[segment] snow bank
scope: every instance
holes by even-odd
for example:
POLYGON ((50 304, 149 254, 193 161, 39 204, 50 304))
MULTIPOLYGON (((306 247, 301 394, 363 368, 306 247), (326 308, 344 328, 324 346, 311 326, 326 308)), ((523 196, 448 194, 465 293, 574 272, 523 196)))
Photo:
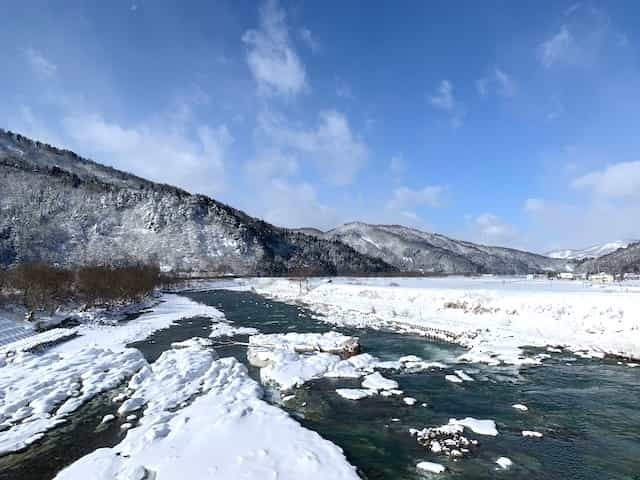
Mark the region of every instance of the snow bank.
POLYGON ((467 417, 460 420, 450 419, 448 424, 453 426, 458 425, 468 428, 474 432, 481 435, 494 436, 499 435, 494 420, 479 420, 471 417, 467 417))
POLYGON ((0 435, 0 455, 20 450, 41 438, 48 430, 65 421, 67 416, 72 413, 84 403, 98 394, 116 387, 146 364, 140 352, 133 349, 125 349, 117 352, 98 348, 84 348, 69 354, 49 353, 38 355, 27 353, 19 353, 6 359, 6 364, 0 370, 0 423, 10 427, 0 435))
POLYGON ((445 467, 443 465, 432 462, 424 461, 420 462, 416 465, 416 469, 432 473, 441 473, 445 471, 445 467))
POLYGON ((213 324, 211 328, 211 332, 209 336, 212 338, 225 337, 229 337, 239 335, 254 335, 258 333, 258 329, 250 327, 236 327, 228 323, 223 322, 219 322, 213 324))
POLYGON ((249 338, 249 346, 247 350, 248 361, 253 365, 261 368, 260 373, 263 383, 274 385, 283 390, 299 386, 312 379, 319 378, 324 376, 331 377, 356 378, 362 375, 362 369, 374 361, 373 357, 354 356, 350 359, 343 360, 336 353, 348 355, 358 351, 359 346, 357 337, 346 336, 335 332, 307 334, 292 333, 282 334, 267 334, 254 335, 249 338))
POLYGON ((562 346, 571 350, 589 353, 591 357, 605 353, 640 359, 640 288, 633 285, 609 286, 604 288, 573 282, 527 280, 520 278, 473 279, 449 277, 444 279, 393 279, 394 287, 388 279, 335 279, 330 283, 320 280, 309 280, 301 286, 300 282, 283 279, 253 279, 250 284, 260 293, 283 301, 307 304, 331 323, 363 327, 390 328, 402 332, 415 333, 457 343, 470 349, 460 360, 523 365, 540 363, 542 356, 526 357, 521 346, 562 346))
POLYGON ((0 356, 4 356, 13 352, 29 352, 45 346, 57 343, 73 337, 77 335, 77 331, 73 329, 63 328, 56 328, 28 336, 6 344, 0 347, 0 356))
POLYGON ((136 383, 136 395, 142 395, 147 401, 147 408, 139 426, 129 430, 124 440, 116 447, 99 449, 76 462, 59 473, 57 480, 93 479, 97 480, 157 478, 196 478, 203 479, 276 478, 287 480, 358 479, 355 468, 348 464, 341 450, 315 433, 303 428, 280 409, 269 405, 260 399, 261 389, 248 375, 245 367, 232 358, 213 360, 209 353, 192 348, 180 350, 166 355, 159 367, 155 367, 136 383), (185 394, 179 394, 176 387, 198 383, 205 389, 192 402, 176 410, 166 410, 193 391, 189 386, 185 394), (177 371, 181 379, 169 386, 164 380, 177 371), (189 371, 188 362, 196 360, 196 371, 189 371))
POLYGON ((194 301, 186 297, 173 294, 166 294, 161 297, 160 302, 152 311, 144 313, 134 320, 119 323, 115 325, 107 325, 100 323, 92 323, 84 324, 76 328, 79 335, 72 340, 54 347, 54 351, 63 352, 74 351, 83 347, 94 347, 115 349, 122 348, 128 343, 143 340, 156 331, 169 327, 177 321, 183 319, 197 317, 206 317, 216 321, 224 319, 224 315, 217 309, 194 301))
POLYGON ((336 393, 340 396, 346 399, 351 400, 358 400, 378 394, 376 390, 366 389, 336 389, 336 393))

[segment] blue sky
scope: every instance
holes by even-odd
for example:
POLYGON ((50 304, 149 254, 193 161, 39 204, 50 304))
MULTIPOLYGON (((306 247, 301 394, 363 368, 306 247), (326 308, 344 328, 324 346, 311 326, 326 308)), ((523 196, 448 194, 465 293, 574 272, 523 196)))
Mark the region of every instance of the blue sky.
POLYGON ((0 125, 137 174, 212 196, 282 226, 313 226, 326 229, 351 220, 404 224, 469 240, 543 251, 558 247, 581 247, 606 240, 640 238, 640 26, 638 2, 373 2, 249 1, 168 3, 159 1, 110 2, 8 2, 0 22, 0 51, 4 66, 0 80, 0 125))

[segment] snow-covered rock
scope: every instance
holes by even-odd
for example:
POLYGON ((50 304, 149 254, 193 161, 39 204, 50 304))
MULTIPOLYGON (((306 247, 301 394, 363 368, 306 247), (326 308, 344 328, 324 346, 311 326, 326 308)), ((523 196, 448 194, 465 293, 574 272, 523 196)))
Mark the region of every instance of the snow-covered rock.
POLYGON ((390 390, 397 389, 399 385, 396 381, 386 378, 378 372, 374 372, 374 373, 367 375, 364 379, 361 387, 378 391, 381 390, 390 390))
POLYGON ((340 396, 346 399, 351 400, 358 400, 375 395, 377 392, 376 390, 366 389, 357 389, 352 388, 348 389, 336 389, 336 393, 340 396))

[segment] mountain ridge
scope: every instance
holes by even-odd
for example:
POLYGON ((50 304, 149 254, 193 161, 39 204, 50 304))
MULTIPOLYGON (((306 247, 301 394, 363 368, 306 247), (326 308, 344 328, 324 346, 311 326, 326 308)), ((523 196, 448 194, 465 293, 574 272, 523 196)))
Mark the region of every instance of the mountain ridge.
POLYGON ((255 274, 344 274, 394 271, 392 267, 379 260, 364 256, 344 244, 319 240, 256 219, 241 211, 203 195, 194 195, 174 186, 156 183, 83 158, 71 151, 58 148, 0 129, 0 204, 2 208, 0 219, 0 266, 32 261, 66 265, 99 263, 156 262, 175 271, 207 274, 220 273, 255 274))
POLYGON ((506 247, 490 246, 481 245, 466 241, 452 239, 442 234, 425 232, 420 230, 400 225, 369 224, 362 222, 350 222, 318 235, 326 239, 333 238, 349 245, 361 253, 381 259, 402 271, 445 273, 483 273, 520 274, 540 272, 561 271, 569 268, 567 262, 532 253, 506 247))

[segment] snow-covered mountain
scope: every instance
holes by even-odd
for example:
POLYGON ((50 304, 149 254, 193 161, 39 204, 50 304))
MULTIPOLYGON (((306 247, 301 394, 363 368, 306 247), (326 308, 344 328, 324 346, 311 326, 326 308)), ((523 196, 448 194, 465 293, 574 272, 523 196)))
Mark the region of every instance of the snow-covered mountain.
POLYGON ((637 241, 633 240, 619 240, 617 241, 609 242, 592 246, 584 249, 573 249, 555 250, 547 253, 546 256, 559 259, 568 259, 581 260, 591 258, 598 258, 611 253, 619 249, 629 247, 627 246, 637 241))
POLYGON ((479 245, 469 242, 452 239, 440 234, 423 232, 418 230, 396 225, 374 225, 358 222, 343 225, 335 229, 316 235, 321 238, 337 240, 347 244, 363 254, 379 258, 403 271, 420 272, 520 274, 535 272, 566 270, 569 262, 509 248, 479 245))
POLYGON ((596 258, 587 259, 577 266, 576 271, 584 273, 591 273, 606 272, 614 274, 627 273, 640 273, 640 242, 636 242, 607 254, 596 258))
POLYGON ((276 274, 289 273, 311 274, 362 273, 389 271, 394 269, 379 259, 368 257, 339 242, 324 240, 271 225, 205 196, 192 194, 172 186, 157 184, 82 158, 72 152, 58 149, 0 129, 0 267, 22 262, 42 262, 65 265, 156 262, 175 271, 198 273, 276 274))

